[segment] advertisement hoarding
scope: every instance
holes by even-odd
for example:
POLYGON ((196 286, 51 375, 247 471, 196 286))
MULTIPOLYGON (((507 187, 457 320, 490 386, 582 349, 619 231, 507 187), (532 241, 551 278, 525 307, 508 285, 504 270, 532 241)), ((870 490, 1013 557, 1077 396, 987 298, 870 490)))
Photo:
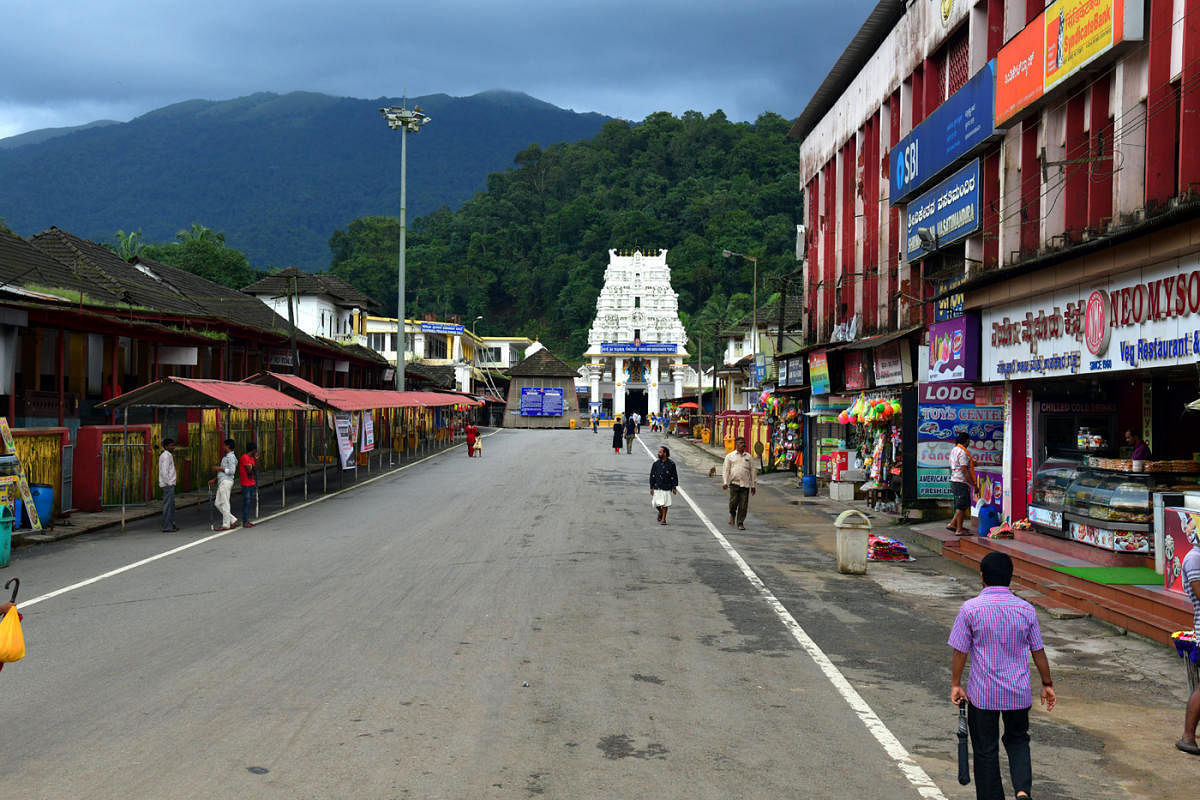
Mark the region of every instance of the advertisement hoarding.
POLYGON ((951 498, 952 492, 949 482, 949 458, 959 432, 966 432, 971 439, 968 449, 975 461, 980 486, 977 498, 989 504, 997 503, 1001 500, 1004 429, 1004 405, 989 402, 1003 399, 1002 392, 999 396, 973 384, 920 384, 918 396, 917 470, 918 498, 951 498))
POLYGON ((997 134, 994 121, 996 64, 994 60, 989 62, 906 136, 889 153, 890 204, 905 203, 908 198, 930 183, 961 159, 997 134))
POLYGON ((971 381, 979 379, 979 317, 972 312, 952 319, 931 324, 929 328, 928 366, 926 380, 930 383, 949 381, 971 381))
POLYGON ((830 386, 827 355, 827 351, 818 351, 809 354, 809 372, 812 395, 829 394, 830 386))

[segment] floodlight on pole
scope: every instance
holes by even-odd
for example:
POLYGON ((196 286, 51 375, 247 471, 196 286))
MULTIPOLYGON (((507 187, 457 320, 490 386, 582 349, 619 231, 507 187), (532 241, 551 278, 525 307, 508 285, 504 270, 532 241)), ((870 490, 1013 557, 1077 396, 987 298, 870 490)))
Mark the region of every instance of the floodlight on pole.
POLYGON ((728 259, 735 256, 753 262, 752 309, 752 352, 753 356, 752 367, 752 386, 758 387, 758 372, 757 357, 758 343, 757 320, 757 258, 725 249, 722 253, 723 258, 728 259))
POLYGON ((410 110, 404 107, 393 106, 379 109, 391 130, 400 130, 402 137, 400 224, 398 269, 397 350, 395 385, 397 391, 405 391, 405 355, 406 342, 405 319, 405 263, 406 241, 406 136, 408 132, 416 133, 431 120, 417 106, 410 110))

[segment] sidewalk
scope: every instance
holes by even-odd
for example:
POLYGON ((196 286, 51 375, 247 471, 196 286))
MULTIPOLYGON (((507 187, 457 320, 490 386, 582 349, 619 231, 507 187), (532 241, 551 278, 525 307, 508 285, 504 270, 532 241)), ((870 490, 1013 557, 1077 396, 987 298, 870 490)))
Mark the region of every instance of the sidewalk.
MULTIPOLYGON (((840 502, 829 499, 827 488, 813 497, 805 497, 797 477, 788 472, 759 473, 759 486, 773 488, 796 504, 824 511, 832 516, 850 508, 862 512, 871 520, 872 530, 975 569, 986 554, 994 551, 1007 552, 1015 563, 1014 584, 1022 588, 1022 596, 1056 618, 1065 619, 1090 616, 1107 623, 1121 633, 1132 633, 1169 645, 1171 632, 1193 628, 1192 606, 1184 595, 1166 591, 1160 583, 1147 585, 1109 585, 1062 572, 1059 568, 1098 565, 1106 554, 1090 546, 1019 531, 1012 540, 995 540, 973 535, 958 537, 946 530, 947 518, 915 523, 905 521, 900 515, 876 512, 863 501, 840 502)), ((686 438, 670 437, 710 455, 718 470, 725 453, 723 444, 709 445, 686 438)))

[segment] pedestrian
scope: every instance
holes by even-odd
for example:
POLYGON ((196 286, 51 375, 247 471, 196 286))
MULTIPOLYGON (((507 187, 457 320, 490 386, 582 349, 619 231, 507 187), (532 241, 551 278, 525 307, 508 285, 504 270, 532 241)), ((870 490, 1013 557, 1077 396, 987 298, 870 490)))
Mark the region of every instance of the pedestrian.
POLYGON ((739 530, 745 530, 744 523, 748 510, 749 497, 756 493, 756 470, 752 459, 746 450, 746 439, 738 435, 735 439, 735 449, 726 455, 723 463, 722 476, 722 488, 729 491, 730 526, 736 524, 739 530))
POLYGON ((1124 434, 1126 443, 1132 447, 1132 452, 1130 458, 1133 461, 1148 461, 1153 460, 1153 455, 1149 447, 1143 439, 1140 433, 1132 429, 1127 429, 1124 434))
POLYGON ((640 429, 642 422, 642 416, 639 412, 635 412, 632 416, 634 421, 637 435, 640 434, 640 429))
POLYGON ((233 439, 225 439, 222 444, 223 455, 220 464, 215 468, 216 474, 208 483, 216 483, 216 497, 214 505, 221 514, 221 524, 216 530, 228 530, 236 527, 238 521, 230 512, 230 498, 234 477, 237 470, 238 462, 235 452, 235 443, 233 439))
POLYGON ((254 523, 250 521, 255 510, 257 495, 257 451, 255 442, 248 442, 245 453, 239 459, 238 468, 240 483, 242 490, 243 520, 242 524, 244 528, 254 527, 254 523))
POLYGON ((659 448, 656 461, 652 465, 650 475, 650 486, 652 502, 657 511, 658 521, 661 525, 666 525, 667 512, 671 504, 671 495, 677 493, 678 479, 676 466, 670 458, 670 450, 664 445, 659 448))
POLYGON ((947 529, 959 536, 968 535, 964 520, 969 519, 972 496, 972 488, 976 482, 974 467, 974 461, 967 448, 970 441, 970 435, 966 431, 958 433, 955 446, 952 450, 949 458, 950 480, 954 504, 954 515, 947 529))
POLYGON ((627 416, 624 428, 624 436, 626 451, 627 455, 632 452, 632 444, 637 431, 637 426, 634 415, 627 416))
POLYGON ((615 417, 612 426, 612 445, 616 454, 620 454, 623 443, 624 426, 619 416, 615 417))
POLYGON ((478 439, 478 429, 473 422, 468 421, 465 427, 465 431, 468 457, 473 457, 477 439, 478 439))
POLYGON ((179 531, 175 521, 175 493, 177 482, 177 472, 173 454, 177 444, 173 438, 166 438, 161 442, 162 450, 158 462, 158 479, 163 498, 162 515, 162 532, 175 532, 179 531))
POLYGON ((968 702, 968 726, 974 754, 973 759, 977 800, 1001 800, 1005 797, 999 762, 999 744, 1003 742, 1008 757, 1011 780, 1016 799, 1029 800, 1032 778, 1029 742, 1029 712, 1032 706, 1028 664, 1030 653, 1041 678, 1040 702, 1050 712, 1057 703, 1036 613, 1031 605, 1010 591, 1014 562, 1003 552, 990 552, 980 562, 982 592, 962 605, 947 641, 953 649, 951 701, 956 704, 968 702), (961 676, 968 659, 971 665, 966 690, 962 687, 961 676), (1003 737, 999 736, 1001 718, 1005 724, 1003 737))
MULTIPOLYGON (((1194 619, 1194 630, 1200 630, 1200 538, 1194 518, 1189 518, 1185 530, 1188 540, 1193 546, 1184 557, 1180 566, 1183 587, 1193 607, 1194 619)), ((1200 755, 1200 747, 1196 739, 1197 726, 1200 721, 1200 685, 1191 694, 1186 706, 1183 737, 1174 745, 1181 751, 1195 755, 1200 755)))
POLYGON ((598 424, 599 420, 597 414, 593 413, 591 416, 591 425, 594 435, 598 435, 598 424))

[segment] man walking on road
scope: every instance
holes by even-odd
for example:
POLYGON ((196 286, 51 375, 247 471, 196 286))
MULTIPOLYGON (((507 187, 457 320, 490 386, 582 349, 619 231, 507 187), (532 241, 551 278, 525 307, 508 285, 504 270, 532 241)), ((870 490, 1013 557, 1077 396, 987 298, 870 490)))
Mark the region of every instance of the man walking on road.
POLYGON ((627 415, 624 427, 624 436, 626 451, 628 455, 632 450, 632 444, 636 434, 637 426, 633 415, 627 415))
POLYGON ((175 439, 167 438, 162 441, 163 451, 160 455, 158 462, 158 478, 163 497, 162 520, 162 532, 175 532, 179 531, 175 521, 175 491, 177 483, 177 473, 173 455, 176 445, 175 439))
POLYGON ((242 491, 243 513, 243 528, 254 527, 254 523, 250 521, 256 508, 257 492, 256 470, 257 464, 257 451, 255 442, 249 442, 246 451, 238 461, 238 471, 242 491))
POLYGON ((652 466, 650 474, 650 486, 652 502, 658 513, 658 522, 662 525, 666 525, 667 512, 671 504, 671 495, 677 493, 678 479, 676 466, 669 456, 669 449, 665 446, 660 446, 656 460, 652 466))
POLYGON ((722 475, 722 488, 729 491, 730 526, 736 524, 739 530, 744 530, 744 523, 748 509, 749 497, 756 493, 756 470, 752 459, 746 450, 746 439, 738 436, 735 440, 735 450, 729 453, 724 459, 722 475))
MULTIPOLYGON (((1197 530, 1194 518, 1189 517, 1185 530, 1188 539, 1192 547, 1184 557, 1181 566, 1182 585, 1194 609, 1194 630, 1200 630, 1200 534, 1197 530)), ((1191 694, 1187 703, 1183 736, 1175 745, 1178 750, 1194 755, 1200 755, 1200 747, 1196 740, 1197 725, 1200 721, 1200 685, 1191 694)))
POLYGON ((233 439, 226 439, 223 443, 223 456, 220 463, 215 469, 216 474, 208 483, 216 483, 216 498, 214 504, 222 516, 221 525, 216 530, 229 530, 237 525, 237 520, 230 512, 230 499, 234 476, 237 470, 238 462, 235 453, 235 443, 233 439))
POLYGON ((983 588, 979 595, 963 604, 955 621, 948 642, 953 649, 951 701, 956 704, 968 701, 968 724, 973 750, 977 800, 1003 800, 1005 796, 999 764, 999 745, 1002 740, 1007 753, 1013 789, 1018 800, 1030 798, 1032 777, 1029 743, 1029 712, 1032 705, 1028 661, 1031 652, 1042 682, 1040 701, 1049 712, 1055 707, 1056 697, 1034 607, 1014 595, 1009 588, 1013 572, 1013 562, 1007 554, 993 551, 981 559, 980 570, 983 588), (971 666, 966 692, 960 680, 969 657, 971 666), (999 737, 1000 719, 1004 720, 1004 735, 999 737))

